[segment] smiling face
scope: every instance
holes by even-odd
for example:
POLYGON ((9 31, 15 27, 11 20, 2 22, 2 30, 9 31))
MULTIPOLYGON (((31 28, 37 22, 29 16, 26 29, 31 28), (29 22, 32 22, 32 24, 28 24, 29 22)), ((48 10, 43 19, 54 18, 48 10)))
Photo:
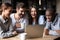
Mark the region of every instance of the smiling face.
POLYGON ((51 21, 52 19, 52 12, 50 11, 46 11, 46 17, 47 21, 51 21))
POLYGON ((6 18, 10 17, 11 12, 12 8, 10 6, 9 8, 4 10, 4 13, 5 17, 8 17, 6 18))
POLYGON ((22 18, 24 15, 24 8, 19 8, 21 9, 17 9, 17 13, 20 18, 22 18))
POLYGON ((35 18, 37 14, 37 13, 35 8, 31 8, 31 14, 32 18, 35 18))

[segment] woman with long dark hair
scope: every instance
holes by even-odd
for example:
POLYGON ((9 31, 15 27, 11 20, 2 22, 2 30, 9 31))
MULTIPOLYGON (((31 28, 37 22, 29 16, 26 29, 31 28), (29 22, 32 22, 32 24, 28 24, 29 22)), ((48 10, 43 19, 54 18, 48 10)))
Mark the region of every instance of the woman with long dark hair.
POLYGON ((34 5, 30 7, 30 13, 29 20, 29 24, 36 25, 34 24, 38 24, 38 22, 37 12, 36 5, 35 7, 34 5))

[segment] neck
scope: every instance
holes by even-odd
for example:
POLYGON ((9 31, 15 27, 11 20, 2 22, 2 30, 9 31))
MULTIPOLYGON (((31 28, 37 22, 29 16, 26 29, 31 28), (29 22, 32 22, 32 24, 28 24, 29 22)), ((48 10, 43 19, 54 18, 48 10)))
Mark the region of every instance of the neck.
POLYGON ((36 18, 33 18, 33 21, 36 22, 36 18))

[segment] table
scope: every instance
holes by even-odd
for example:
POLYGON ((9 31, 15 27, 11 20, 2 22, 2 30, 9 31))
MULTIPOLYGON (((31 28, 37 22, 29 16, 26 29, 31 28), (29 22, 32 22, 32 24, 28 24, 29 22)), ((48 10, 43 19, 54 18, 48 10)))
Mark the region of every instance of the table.
MULTIPOLYGON (((58 37, 56 36, 51 36, 49 35, 43 38, 38 38, 26 39, 27 40, 54 40, 54 39, 58 37)), ((5 39, 0 39, 1 40, 20 40, 18 36, 14 36, 16 37, 13 37, 5 39)))

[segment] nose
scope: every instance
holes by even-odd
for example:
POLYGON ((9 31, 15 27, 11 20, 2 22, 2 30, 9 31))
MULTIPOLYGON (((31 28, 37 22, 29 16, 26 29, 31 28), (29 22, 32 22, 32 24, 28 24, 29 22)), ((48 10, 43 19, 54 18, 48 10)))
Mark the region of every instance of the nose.
POLYGON ((33 12, 34 14, 36 13, 34 12, 33 12))
POLYGON ((47 19, 49 19, 49 16, 46 16, 47 19))

